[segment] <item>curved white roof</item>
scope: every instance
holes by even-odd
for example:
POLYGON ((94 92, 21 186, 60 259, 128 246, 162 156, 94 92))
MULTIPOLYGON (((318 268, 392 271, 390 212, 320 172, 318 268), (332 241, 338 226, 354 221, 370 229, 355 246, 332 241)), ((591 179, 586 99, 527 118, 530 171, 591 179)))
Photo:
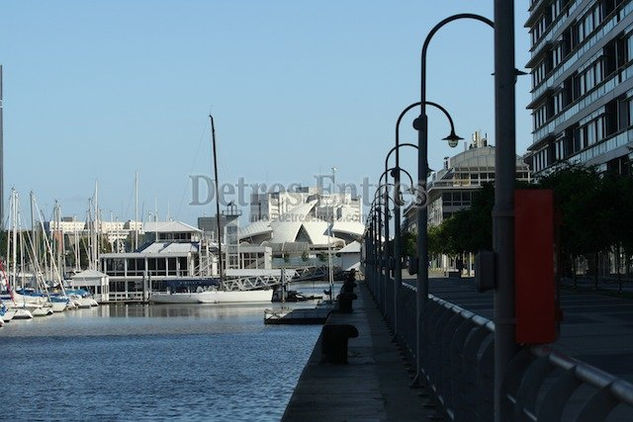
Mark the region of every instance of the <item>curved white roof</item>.
POLYGON ((348 222, 334 222, 332 230, 334 234, 339 233, 358 236, 362 236, 364 232, 365 228, 364 224, 356 221, 350 221, 348 222))
POLYGON ((311 244, 316 245, 339 244, 346 242, 336 235, 338 234, 357 236, 362 236, 365 226, 359 222, 335 222, 332 227, 332 236, 328 237, 329 222, 316 218, 310 214, 314 208, 318 204, 318 200, 313 200, 296 206, 282 215, 279 220, 269 221, 260 220, 250 224, 239 232, 239 239, 246 239, 262 235, 270 235, 270 243, 289 243, 308 240, 311 244))
POLYGON ((239 237, 240 239, 252 237, 269 233, 271 233, 273 230, 270 225, 270 221, 259 220, 261 221, 256 221, 252 223, 245 227, 239 227, 239 237))
POLYGON ((272 241, 277 243, 290 242, 294 242, 298 234, 301 227, 301 222, 286 222, 274 221, 270 223, 272 230, 272 241))
MULTIPOLYGON (((329 226, 328 222, 322 221, 315 221, 311 222, 307 222, 302 224, 312 244, 316 244, 319 245, 324 244, 328 244, 328 238, 327 233, 329 226)), ((330 237, 330 242, 334 241, 334 236, 330 237)))
POLYGON ((349 244, 337 252, 340 254, 343 253, 360 253, 361 249, 361 245, 358 241, 354 241, 349 244))

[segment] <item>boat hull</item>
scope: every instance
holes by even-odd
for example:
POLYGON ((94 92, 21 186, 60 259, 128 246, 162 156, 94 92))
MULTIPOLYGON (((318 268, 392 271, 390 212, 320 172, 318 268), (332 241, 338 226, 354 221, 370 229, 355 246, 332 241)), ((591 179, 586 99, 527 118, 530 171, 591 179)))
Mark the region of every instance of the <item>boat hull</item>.
POLYGON ((149 301, 152 303, 170 303, 174 304, 181 303, 216 304, 243 303, 271 302, 273 290, 252 290, 250 291, 209 291, 193 293, 155 293, 151 295, 149 301))
POLYGON ((52 302, 51 306, 54 313, 55 312, 61 312, 65 311, 67 307, 67 303, 65 302, 52 302))
POLYGON ((39 308, 34 308, 31 312, 32 316, 35 317, 41 317, 48 316, 53 314, 53 310, 51 308, 45 307, 37 307, 39 308))
POLYGON ((10 322, 14 317, 16 314, 16 310, 14 309, 7 309, 1 319, 6 323, 6 322, 10 322))
POLYGON ((13 320, 19 320, 32 319, 33 315, 26 309, 15 309, 15 313, 13 317, 13 320))

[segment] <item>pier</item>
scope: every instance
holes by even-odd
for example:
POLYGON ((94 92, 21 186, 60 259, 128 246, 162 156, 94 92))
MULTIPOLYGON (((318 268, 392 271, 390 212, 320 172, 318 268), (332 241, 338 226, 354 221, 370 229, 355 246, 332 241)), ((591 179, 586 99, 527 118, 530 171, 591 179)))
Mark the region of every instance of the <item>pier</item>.
MULTIPOLYGON (((405 278, 399 292, 401 307, 398 314, 399 333, 393 334, 393 291, 380 280, 375 283, 360 282, 356 290, 358 296, 351 314, 331 314, 325 324, 350 324, 357 328, 359 337, 348 339, 348 364, 322 363, 322 333, 302 374, 284 415, 283 421, 352 420, 491 420, 493 413, 493 353, 492 295, 477 293, 472 279, 432 278, 428 306, 423 316, 422 369, 417 387, 413 388, 416 371, 415 279, 405 278)), ((630 362, 633 346, 630 336, 630 325, 633 320, 633 300, 566 288, 561 291, 561 305, 565 313, 559 339, 551 345, 526 347, 510 364, 511 377, 505 386, 506 405, 504 409, 510 420, 519 420, 516 412, 532 415, 529 420, 587 420, 630 421, 633 416, 633 367, 630 362)))
POLYGON ((321 363, 321 335, 305 367, 283 417, 283 422, 322 421, 326 420, 339 421, 363 421, 380 420, 403 421, 411 420, 424 421, 437 416, 429 397, 423 390, 409 388, 411 369, 398 346, 392 342, 392 337, 364 282, 359 282, 356 292, 359 298, 353 302, 353 312, 349 314, 332 313, 328 318, 328 322, 354 325, 358 331, 358 337, 349 339, 348 352, 348 364, 344 365, 321 363))

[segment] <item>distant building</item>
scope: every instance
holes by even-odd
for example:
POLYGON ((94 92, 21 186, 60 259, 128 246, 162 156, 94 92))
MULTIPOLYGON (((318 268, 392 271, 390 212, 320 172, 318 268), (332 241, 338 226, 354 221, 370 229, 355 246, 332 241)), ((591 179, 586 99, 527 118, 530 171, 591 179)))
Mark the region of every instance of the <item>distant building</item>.
MULTIPOLYGON (((227 206, 220 214, 220 232, 224 234, 226 231, 227 226, 234 225, 238 225, 238 219, 243 213, 231 201, 227 206)), ((218 235, 218 227, 217 216, 211 217, 198 217, 197 223, 198 225, 198 229, 202 230, 207 237, 214 241, 217 241, 218 235)))
POLYGON ((566 162, 598 166, 599 171, 612 171, 628 175, 631 171, 633 137, 633 0, 582 1, 578 0, 531 0, 530 15, 525 25, 530 28, 531 42, 531 57, 526 66, 531 69, 532 83, 532 99, 528 107, 533 115, 533 139, 527 159, 536 177, 546 175, 566 162))
MULTIPOLYGON (((211 242, 204 238, 202 231, 185 223, 176 221, 150 222, 144 224, 144 242, 137 251, 120 253, 104 253, 99 255, 100 270, 109 277, 109 299, 115 301, 120 300, 141 299, 145 289, 165 290, 169 282, 175 280, 194 280, 218 276, 218 246, 216 242, 211 242)), ((233 258, 224 248, 222 252, 225 257, 223 263, 225 268, 236 268, 256 270, 271 270, 272 248, 263 246, 240 246, 235 252, 235 264, 231 265, 228 258, 233 258)))
MULTIPOLYGON (((126 221, 106 221, 100 220, 96 226, 96 232, 100 235, 105 236, 107 242, 114 246, 116 244, 120 246, 113 249, 120 250, 123 243, 136 231, 142 234, 143 230, 143 222, 130 220, 126 221)), ((74 217, 61 217, 60 222, 53 220, 44 222, 44 228, 48 235, 54 234, 57 238, 62 234, 68 236, 76 236, 80 237, 89 235, 94 225, 93 223, 79 220, 74 217)))
POLYGON ((299 252, 307 250, 323 250, 329 247, 339 249, 361 237, 365 227, 361 221, 362 209, 361 199, 351 193, 334 193, 324 192, 316 187, 299 187, 292 191, 275 192, 263 194, 255 194, 251 196, 250 213, 251 224, 239 230, 239 240, 250 244, 271 246, 276 254, 286 251, 299 252))
MULTIPOLYGON (((429 226, 437 226, 454 213, 470 207, 474 196, 484 183, 494 182, 495 174, 495 147, 488 145, 487 138, 477 131, 473 135, 471 143, 467 149, 451 157, 445 157, 442 169, 432 172, 428 182, 427 209, 429 226)), ((417 207, 409 206, 404 210, 403 229, 412 232, 417 232, 417 207)), ((516 179, 522 181, 529 182, 531 177, 529 168, 522 157, 516 156, 516 179)), ((447 270, 455 268, 455 262, 447 257, 442 257, 439 261, 435 262, 434 266, 447 270)), ((468 257, 465 269, 472 263, 472 257, 468 257)))
POLYGON ((341 266, 343 271, 356 270, 360 270, 361 250, 361 245, 358 241, 354 241, 343 248, 337 252, 337 256, 341 256, 341 266))

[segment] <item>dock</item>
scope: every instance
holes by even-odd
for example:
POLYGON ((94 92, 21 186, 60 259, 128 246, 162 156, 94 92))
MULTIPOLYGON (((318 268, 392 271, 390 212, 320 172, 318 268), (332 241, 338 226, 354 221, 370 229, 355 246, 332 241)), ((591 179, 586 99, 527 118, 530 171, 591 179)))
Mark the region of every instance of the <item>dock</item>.
POLYGON ((321 421, 327 420, 338 421, 427 421, 438 416, 428 396, 420 396, 422 390, 410 388, 411 378, 403 356, 391 340, 391 336, 364 282, 360 281, 355 290, 359 298, 353 302, 353 312, 349 314, 331 313, 326 323, 347 324, 356 326, 359 336, 348 340, 348 364, 321 363, 321 334, 299 380, 281 421, 288 422, 321 421))
POLYGON ((300 308, 292 309, 284 308, 277 310, 265 309, 264 323, 267 325, 281 325, 285 324, 290 325, 316 325, 325 323, 332 309, 332 305, 325 305, 312 308, 300 308))

